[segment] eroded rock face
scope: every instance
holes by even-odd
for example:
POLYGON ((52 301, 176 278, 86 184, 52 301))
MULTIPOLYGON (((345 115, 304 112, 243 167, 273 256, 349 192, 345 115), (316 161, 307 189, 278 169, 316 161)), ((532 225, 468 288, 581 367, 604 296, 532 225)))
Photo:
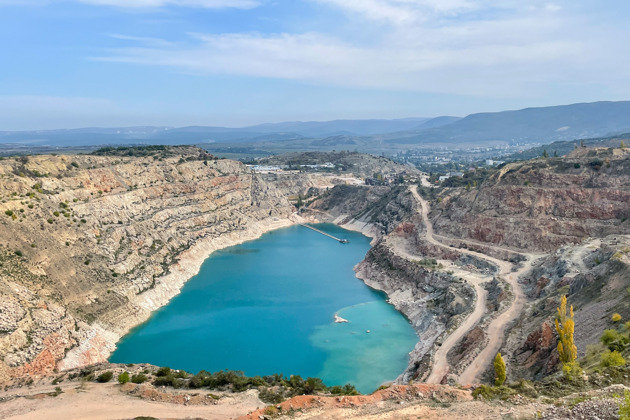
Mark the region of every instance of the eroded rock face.
POLYGON ((630 316, 630 307, 627 303, 627 290, 630 285, 630 236, 611 236, 601 239, 592 239, 582 244, 564 247, 538 261, 531 272, 526 274, 521 281, 530 302, 525 312, 509 331, 502 354, 508 355, 509 370, 514 378, 539 379, 558 370, 557 336, 554 321, 561 297, 566 294, 569 305, 573 305, 575 316, 575 342, 580 357, 587 353, 587 346, 598 343, 602 332, 611 326, 610 316, 614 313, 620 313, 625 320, 630 316))
POLYGON ((305 174, 255 174, 238 162, 197 156, 194 148, 191 154, 173 157, 42 156, 0 161, 0 347, 0 381, 16 376, 47 374, 56 369, 67 368, 103 361, 110 353, 119 337, 131 327, 147 319, 150 312, 167 303, 199 268, 204 259, 214 250, 254 238, 271 229, 291 224, 287 217, 296 210, 286 198, 318 186, 318 181, 305 174))
POLYGON ((458 280, 445 271, 428 269, 394 254, 382 241, 370 251, 363 262, 356 267, 357 276, 369 286, 387 293, 390 302, 409 319, 419 337, 419 342, 411 353, 409 367, 400 378, 403 382, 420 377, 425 373, 426 367, 422 360, 429 356, 432 349, 441 335, 449 328, 453 327, 472 307, 474 300, 474 291, 468 284, 458 280))
POLYGON ((544 159, 506 165, 502 170, 475 188, 469 190, 461 189, 445 193, 440 204, 435 207, 432 216, 436 232, 456 238, 468 239, 530 251, 552 251, 566 244, 577 243, 588 237, 599 237, 615 234, 630 233, 630 223, 624 222, 630 215, 630 153, 618 150, 609 153, 593 151, 597 156, 577 156, 564 159, 544 159), (601 159, 602 167, 591 164, 601 159))

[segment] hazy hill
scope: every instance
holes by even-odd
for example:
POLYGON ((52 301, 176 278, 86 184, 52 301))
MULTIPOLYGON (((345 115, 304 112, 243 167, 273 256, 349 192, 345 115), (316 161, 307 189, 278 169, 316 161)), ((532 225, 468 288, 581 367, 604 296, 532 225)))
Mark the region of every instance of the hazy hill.
POLYGON ((323 138, 340 135, 361 136, 410 130, 427 124, 434 126, 449 123, 456 117, 440 117, 435 119, 421 118, 413 118, 393 120, 343 120, 320 122, 291 122, 268 124, 239 128, 193 126, 177 128, 167 127, 92 128, 7 132, 0 132, 0 144, 30 144, 39 146, 46 145, 63 147, 72 146, 83 146, 108 144, 180 144, 226 142, 252 142, 298 140, 304 138, 323 138))
POLYGON ((630 131, 630 101, 623 102, 601 102, 539 108, 528 108, 523 110, 473 114, 449 124, 436 128, 416 130, 412 132, 393 134, 386 139, 388 143, 407 144, 445 143, 458 144, 502 141, 512 143, 526 141, 545 143, 555 141, 599 137, 622 132, 630 131))

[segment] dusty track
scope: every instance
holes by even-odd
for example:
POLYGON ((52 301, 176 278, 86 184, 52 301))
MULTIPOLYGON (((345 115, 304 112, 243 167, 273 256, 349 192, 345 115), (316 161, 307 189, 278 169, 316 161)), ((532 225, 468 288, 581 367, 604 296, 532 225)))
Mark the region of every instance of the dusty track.
MULTIPOLYGON (((510 284, 514 297, 510 306, 490 323, 487 332, 489 339, 488 344, 458 378, 458 382, 465 384, 478 382, 482 373, 492 361, 502 344, 506 328, 522 311, 525 301, 525 296, 518 282, 518 277, 531 267, 532 255, 527 255, 527 260, 519 270, 512 273, 513 264, 478 252, 465 249, 458 249, 459 252, 483 259, 499 267, 499 276, 503 277, 510 284)), ((447 357, 448 352, 481 320, 485 312, 485 291, 481 286, 480 277, 472 273, 465 272, 457 274, 468 281, 475 288, 478 297, 473 311, 464 321, 444 342, 435 354, 432 370, 427 380, 428 383, 439 383, 448 372, 449 367, 447 357)), ((435 238, 432 224, 428 218, 429 208, 427 202, 419 195, 415 187, 410 187, 410 191, 421 207, 420 212, 426 228, 426 241, 434 245, 451 249, 451 247, 440 242, 435 238)), ((515 252, 509 249, 493 246, 492 248, 515 252)))

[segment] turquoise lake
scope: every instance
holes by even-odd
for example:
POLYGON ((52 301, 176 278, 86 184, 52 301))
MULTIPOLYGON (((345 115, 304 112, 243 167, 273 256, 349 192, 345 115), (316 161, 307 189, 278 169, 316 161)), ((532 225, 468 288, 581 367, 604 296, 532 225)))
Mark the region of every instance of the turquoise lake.
POLYGON ((279 373, 322 378, 328 386, 353 383, 361 393, 370 393, 384 382, 394 380, 407 367, 408 355, 417 341, 417 336, 408 321, 387 302, 384 294, 371 289, 355 277, 353 267, 363 259, 370 246, 370 239, 359 233, 348 231, 331 224, 318 224, 318 228, 335 236, 349 239, 350 244, 342 244, 304 227, 295 226, 270 232, 256 240, 215 252, 204 262, 198 275, 189 280, 178 295, 167 305, 154 313, 148 321, 133 330, 118 343, 110 361, 117 363, 150 363, 195 373, 199 371, 240 370, 249 376, 279 373), (334 323, 334 313, 346 319, 350 323, 334 323))

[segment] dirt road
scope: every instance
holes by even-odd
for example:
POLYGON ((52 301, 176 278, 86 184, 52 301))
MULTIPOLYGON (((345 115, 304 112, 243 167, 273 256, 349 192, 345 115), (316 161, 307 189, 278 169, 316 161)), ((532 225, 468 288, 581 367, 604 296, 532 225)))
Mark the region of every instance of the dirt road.
MULTIPOLYGON (((525 296, 518 282, 518 277, 531 268, 532 256, 527 254, 528 259, 517 272, 512 273, 513 264, 478 252, 465 249, 458 249, 458 252, 483 259, 499 267, 499 276, 503 277, 511 286, 514 298, 509 308, 502 313, 490 323, 487 332, 489 339, 488 344, 459 377, 458 382, 464 384, 474 383, 479 381, 481 375, 493 360, 500 348, 504 338, 506 328, 522 311, 525 301, 525 296)), ((432 370, 427 382, 432 383, 440 382, 448 372, 449 367, 447 357, 448 352, 481 320, 485 312, 485 291, 481 286, 480 276, 471 273, 464 272, 457 274, 467 281, 475 288, 478 298, 473 311, 466 319, 444 342, 435 354, 432 370)), ((428 216, 429 210, 428 204, 418 193, 416 187, 410 187, 410 191, 421 207, 420 212, 426 228, 426 240, 433 245, 447 248, 451 247, 438 241, 434 235, 433 228, 428 216)), ((495 246, 493 248, 514 252, 514 251, 495 246)))

